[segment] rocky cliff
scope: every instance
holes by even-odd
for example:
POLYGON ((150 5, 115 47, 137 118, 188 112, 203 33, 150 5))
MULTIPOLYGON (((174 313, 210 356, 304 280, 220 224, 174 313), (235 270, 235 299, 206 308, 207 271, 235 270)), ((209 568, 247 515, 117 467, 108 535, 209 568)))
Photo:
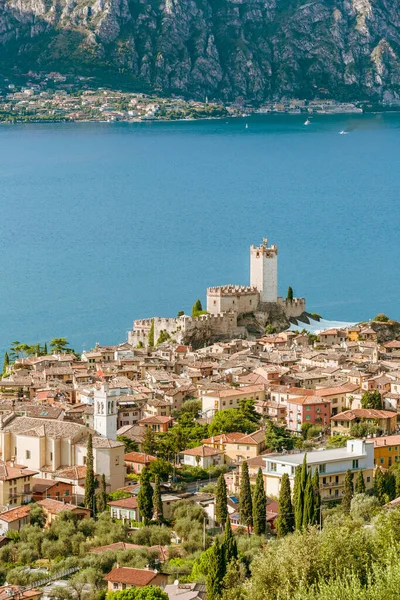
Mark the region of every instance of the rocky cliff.
POLYGON ((51 69, 70 73, 95 74, 106 79, 118 74, 138 88, 149 88, 203 98, 207 96, 231 100, 241 97, 256 101, 289 97, 313 97, 326 94, 337 99, 368 99, 390 102, 400 99, 400 0, 83 0, 0 0, 0 66, 12 66, 24 71, 51 69))

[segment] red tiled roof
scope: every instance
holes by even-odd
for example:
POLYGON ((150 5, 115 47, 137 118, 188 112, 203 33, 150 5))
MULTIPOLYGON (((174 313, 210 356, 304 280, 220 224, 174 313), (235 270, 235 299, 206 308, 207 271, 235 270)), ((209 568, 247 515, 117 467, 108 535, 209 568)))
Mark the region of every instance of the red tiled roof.
POLYGON ((125 454, 125 458, 124 456, 126 462, 133 462, 142 464, 146 464, 157 460, 157 458, 151 455, 143 453, 137 452, 132 452, 125 454))
POLYGON ((141 587, 145 586, 150 584, 151 582, 158 574, 151 570, 130 568, 128 567, 114 567, 104 578, 105 581, 120 583, 124 583, 134 585, 141 587))
POLYGON ((172 422, 173 419, 171 417, 161 416, 153 416, 145 418, 144 418, 137 422, 147 424, 145 423, 153 424, 151 423, 158 424, 162 424, 170 422, 172 422))
POLYGON ((349 421, 353 420, 357 418, 365 418, 384 419, 396 417, 396 412, 392 411, 381 410, 373 409, 355 409, 351 410, 348 410, 331 417, 331 420, 338 421, 343 420, 343 421, 347 420, 349 421))
POLYGON ((49 498, 45 498, 45 499, 38 501, 37 504, 52 514, 58 514, 61 512, 66 510, 71 511, 77 510, 77 509, 89 512, 90 514, 90 510, 72 504, 61 502, 63 501, 54 500, 49 498))
POLYGON ((22 506, 11 509, 0 514, 0 520, 10 523, 11 522, 16 521, 25 517, 29 514, 33 506, 31 505, 25 505, 27 506, 22 506))
POLYGON ((110 506, 114 506, 116 507, 130 509, 136 509, 138 506, 137 501, 137 497, 131 497, 113 501, 109 501, 107 504, 110 506))
POLYGON ((224 453, 224 451, 219 449, 215 449, 208 446, 200 446, 195 448, 183 450, 182 453, 183 455, 204 457, 208 457, 224 453))

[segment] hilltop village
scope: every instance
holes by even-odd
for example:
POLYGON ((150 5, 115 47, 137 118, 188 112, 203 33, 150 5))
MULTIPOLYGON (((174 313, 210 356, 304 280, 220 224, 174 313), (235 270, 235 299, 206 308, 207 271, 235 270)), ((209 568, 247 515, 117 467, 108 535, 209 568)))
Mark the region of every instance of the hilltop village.
POLYGON ((273 333, 269 322, 262 333, 236 337, 239 315, 255 312, 258 328, 273 305, 290 320, 305 314, 305 299, 277 297, 277 247, 264 242, 258 247, 250 247, 251 283, 249 287, 224 286, 207 290, 207 313, 197 301, 191 317, 179 316, 183 335, 196 320, 214 323, 226 322, 231 338, 196 348, 173 337, 168 324, 150 318, 148 330, 136 326, 128 341, 114 346, 98 346, 78 356, 63 337, 51 341, 50 348, 14 343, 5 357, 0 397, 0 598, 87 598, 117 600, 132 598, 163 600, 226 600, 251 597, 276 598, 275 569, 283 554, 296 559, 309 544, 314 530, 320 535, 312 544, 323 543, 324 535, 341 537, 351 528, 347 552, 356 553, 357 531, 376 540, 383 526, 392 528, 400 499, 400 324, 380 313, 373 321, 342 329, 329 329, 313 335, 300 328, 273 333), (295 546, 287 541, 296 529, 295 546), (266 572, 271 574, 271 582, 265 583, 266 572))

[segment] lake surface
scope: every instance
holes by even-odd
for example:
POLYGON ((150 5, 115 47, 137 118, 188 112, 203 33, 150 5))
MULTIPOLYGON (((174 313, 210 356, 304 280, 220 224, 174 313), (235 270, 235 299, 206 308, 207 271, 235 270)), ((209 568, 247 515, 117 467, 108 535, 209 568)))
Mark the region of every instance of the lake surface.
POLYGON ((400 115, 332 116, 320 115, 306 128, 303 116, 271 116, 217 121, 129 124, 0 125, 0 350, 15 340, 28 343, 42 342, 56 336, 66 336, 77 350, 124 341, 133 319, 157 315, 174 317, 179 309, 188 311, 199 296, 205 303, 205 288, 211 285, 249 282, 249 246, 265 237, 279 246, 279 285, 282 296, 291 284, 297 296, 306 296, 309 311, 316 311, 328 319, 355 321, 371 318, 380 311, 400 320, 399 201, 400 177, 400 115))

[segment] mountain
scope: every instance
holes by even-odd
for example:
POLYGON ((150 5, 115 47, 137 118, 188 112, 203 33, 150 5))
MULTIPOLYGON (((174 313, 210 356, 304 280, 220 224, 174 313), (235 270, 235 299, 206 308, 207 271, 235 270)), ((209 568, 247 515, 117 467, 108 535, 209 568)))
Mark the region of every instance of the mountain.
POLYGON ((291 0, 0 0, 0 67, 27 70, 58 70, 65 73, 93 74, 107 82, 114 77, 123 80, 136 89, 154 89, 169 93, 184 94, 202 99, 206 96, 230 101, 241 97, 256 101, 293 97, 310 98, 323 95, 344 100, 370 100, 374 102, 400 103, 400 0, 319 0, 313 1, 291 0))

